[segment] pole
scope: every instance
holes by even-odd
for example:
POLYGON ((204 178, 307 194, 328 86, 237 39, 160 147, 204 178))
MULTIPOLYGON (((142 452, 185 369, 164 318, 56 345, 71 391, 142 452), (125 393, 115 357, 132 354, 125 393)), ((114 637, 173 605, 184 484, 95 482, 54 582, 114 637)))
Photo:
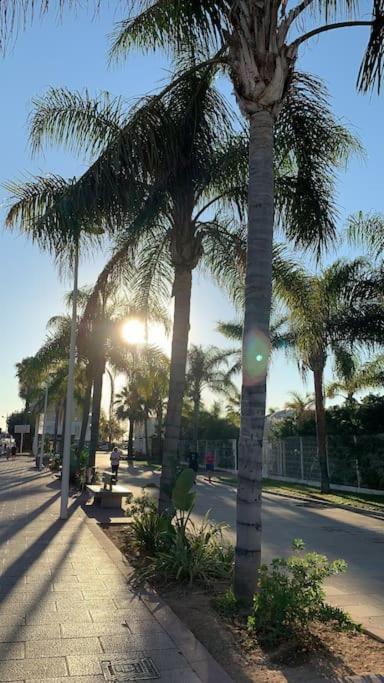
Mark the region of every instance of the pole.
POLYGON ((42 432, 42 437, 40 447, 40 453, 38 461, 38 469, 41 470, 43 466, 44 446, 45 435, 46 427, 46 419, 48 400, 48 392, 49 386, 47 382, 45 389, 44 406, 44 412, 42 432))
POLYGON ((66 416, 64 432, 64 441, 62 471, 61 494, 60 518, 64 520, 68 518, 69 475, 70 477, 70 460, 71 438, 73 411, 74 376, 77 316, 78 280, 79 250, 78 240, 75 246, 74 263, 74 278, 72 300, 72 312, 70 342, 67 390, 66 403, 66 416))
POLYGON ((24 453, 23 452, 23 436, 24 436, 23 432, 21 432, 20 449, 20 454, 24 453))

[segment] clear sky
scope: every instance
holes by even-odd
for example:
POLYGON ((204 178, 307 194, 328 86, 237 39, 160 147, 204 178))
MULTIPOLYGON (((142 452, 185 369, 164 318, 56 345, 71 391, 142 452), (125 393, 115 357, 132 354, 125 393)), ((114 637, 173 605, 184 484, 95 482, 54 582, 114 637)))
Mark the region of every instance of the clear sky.
MULTIPOLYGON (((48 149, 44 155, 31 159, 27 140, 27 120, 33 97, 44 92, 50 86, 62 86, 82 90, 86 87, 92 93, 103 89, 131 100, 159 87, 167 77, 167 61, 159 55, 132 55, 119 66, 109 67, 107 63, 108 36, 118 15, 107 2, 96 18, 88 11, 67 12, 60 23, 53 15, 35 23, 19 36, 12 50, 0 62, 1 109, 0 144, 0 182, 12 179, 23 179, 30 173, 44 174, 52 171, 67 177, 79 174, 86 168, 86 159, 80 160, 58 149, 48 149)), ((383 98, 357 95, 355 88, 356 76, 367 34, 366 29, 357 28, 324 35, 308 44, 301 53, 299 68, 324 78, 332 95, 334 111, 348 123, 363 142, 367 155, 364 161, 354 160, 340 177, 339 187, 340 229, 348 214, 357 210, 382 210, 382 176, 384 140, 382 134, 383 98)), ((24 238, 0 229, 1 268, 0 273, 1 307, 0 426, 4 424, 2 416, 20 407, 15 376, 15 363, 24 357, 35 353, 45 336, 45 326, 49 317, 63 311, 63 295, 69 288, 69 284, 60 280, 49 256, 40 252, 24 238)), ((216 320, 233 318, 232 308, 223 293, 200 275, 195 274, 192 308, 191 339, 194 343, 223 345, 223 338, 215 332, 216 320)), ((302 390, 302 383, 294 363, 276 355, 270 372, 268 406, 282 406, 290 390, 302 390)), ((92 283, 107 258, 104 252, 81 264, 81 284, 92 283)), ((0 221, 3 226, 6 191, 0 188, 0 221)), ((339 256, 348 252, 343 244, 338 251, 339 256)), ((230 96, 230 85, 225 89, 230 96)))

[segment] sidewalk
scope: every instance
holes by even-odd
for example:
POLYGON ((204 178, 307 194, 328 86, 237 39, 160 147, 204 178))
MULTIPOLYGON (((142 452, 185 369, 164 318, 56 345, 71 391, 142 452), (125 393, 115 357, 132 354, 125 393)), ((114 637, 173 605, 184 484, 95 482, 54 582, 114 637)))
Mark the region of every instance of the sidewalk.
POLYGON ((58 484, 49 473, 36 473, 31 458, 20 457, 14 462, 0 460, 0 681, 67 683, 101 683, 105 681, 155 680, 166 683, 231 683, 230 679, 192 634, 156 596, 141 600, 127 587, 128 568, 120 554, 93 520, 88 518, 73 499, 70 518, 65 522, 58 521, 60 493, 58 484))

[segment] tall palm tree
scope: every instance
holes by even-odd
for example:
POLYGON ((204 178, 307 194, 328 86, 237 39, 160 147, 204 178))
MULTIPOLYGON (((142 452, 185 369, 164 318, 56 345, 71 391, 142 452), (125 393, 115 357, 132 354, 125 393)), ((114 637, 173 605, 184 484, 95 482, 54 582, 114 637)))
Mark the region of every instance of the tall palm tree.
POLYGON ((288 309, 288 335, 304 373, 310 371, 313 375, 314 383, 318 454, 321 477, 321 488, 323 492, 329 492, 329 478, 326 447, 326 427, 324 397, 324 370, 328 358, 333 357, 336 369, 344 368, 354 349, 359 345, 372 345, 382 343, 384 328, 384 318, 382 304, 383 281, 381 272, 371 272, 365 260, 357 259, 350 262, 338 261, 317 276, 303 274, 301 284, 296 280, 294 286, 287 286, 286 291, 280 293, 288 309))
POLYGON ((200 68, 206 68, 207 63, 221 64, 229 73, 239 107, 249 126, 249 198, 246 284, 243 348, 242 420, 239 454, 239 475, 235 580, 235 593, 250 605, 257 585, 257 569, 260 565, 262 452, 261 445, 265 416, 272 267, 272 249, 275 205, 273 164, 274 154, 274 134, 279 114, 286 98, 301 45, 324 32, 347 27, 366 26, 372 30, 359 75, 359 88, 363 91, 369 90, 375 83, 380 87, 384 64, 384 9, 382 0, 371 0, 372 18, 367 20, 355 15, 359 9, 362 15, 367 6, 357 0, 300 0, 288 4, 286 0, 188 0, 181 2, 177 0, 136 0, 132 5, 131 15, 117 27, 112 53, 118 56, 135 46, 143 49, 170 48, 177 52, 189 47, 204 54, 200 68), (260 367, 256 378, 248 375, 246 359, 251 345, 259 347, 260 367), (311 27, 304 28, 306 18, 311 20, 311 27))
POLYGON ((193 403, 193 439, 197 446, 199 431, 199 417, 203 390, 208 389, 215 391, 223 392, 226 383, 225 372, 223 368, 232 352, 230 351, 224 351, 212 346, 206 348, 196 345, 192 345, 188 352, 186 383, 187 383, 187 394, 191 399, 193 403))
MULTIPOLYGON (((79 183, 75 194, 77 210, 93 213, 103 211, 111 222, 125 223, 130 215, 130 226, 120 252, 123 256, 143 236, 146 263, 156 264, 173 283, 175 310, 171 378, 160 502, 161 510, 169 504, 169 486, 179 433, 187 349, 192 272, 203 256, 215 254, 215 243, 227 243, 228 231, 217 213, 214 219, 203 220, 205 209, 235 201, 241 207, 246 200, 247 137, 231 134, 227 111, 211 83, 216 69, 210 68, 198 73, 189 73, 187 78, 178 79, 159 96, 149 98, 126 118, 118 105, 109 98, 98 103, 66 91, 50 91, 46 97, 37 102, 32 127, 32 141, 37 148, 45 138, 66 143, 73 148, 82 145, 91 153, 102 153, 79 183)), ((310 78, 296 75, 293 79, 276 129, 277 157, 278 219, 285 219, 286 233, 299 244, 315 244, 319 248, 334 231, 334 206, 332 200, 332 168, 354 144, 350 135, 335 122, 327 109, 318 83, 310 78)))

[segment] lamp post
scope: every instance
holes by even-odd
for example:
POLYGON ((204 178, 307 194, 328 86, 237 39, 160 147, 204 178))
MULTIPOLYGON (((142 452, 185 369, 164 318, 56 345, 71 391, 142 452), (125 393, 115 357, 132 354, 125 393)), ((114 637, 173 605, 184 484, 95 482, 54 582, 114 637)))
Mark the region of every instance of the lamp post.
POLYGON ((64 440, 62 469, 61 492, 60 517, 64 521, 68 516, 68 504, 69 488, 70 466, 71 434, 72 429, 73 409, 74 377, 76 340, 77 314, 78 282, 79 250, 79 242, 78 238, 75 245, 74 260, 74 276, 72 300, 72 310, 70 342, 67 389, 66 402, 66 417, 64 431, 64 440))

